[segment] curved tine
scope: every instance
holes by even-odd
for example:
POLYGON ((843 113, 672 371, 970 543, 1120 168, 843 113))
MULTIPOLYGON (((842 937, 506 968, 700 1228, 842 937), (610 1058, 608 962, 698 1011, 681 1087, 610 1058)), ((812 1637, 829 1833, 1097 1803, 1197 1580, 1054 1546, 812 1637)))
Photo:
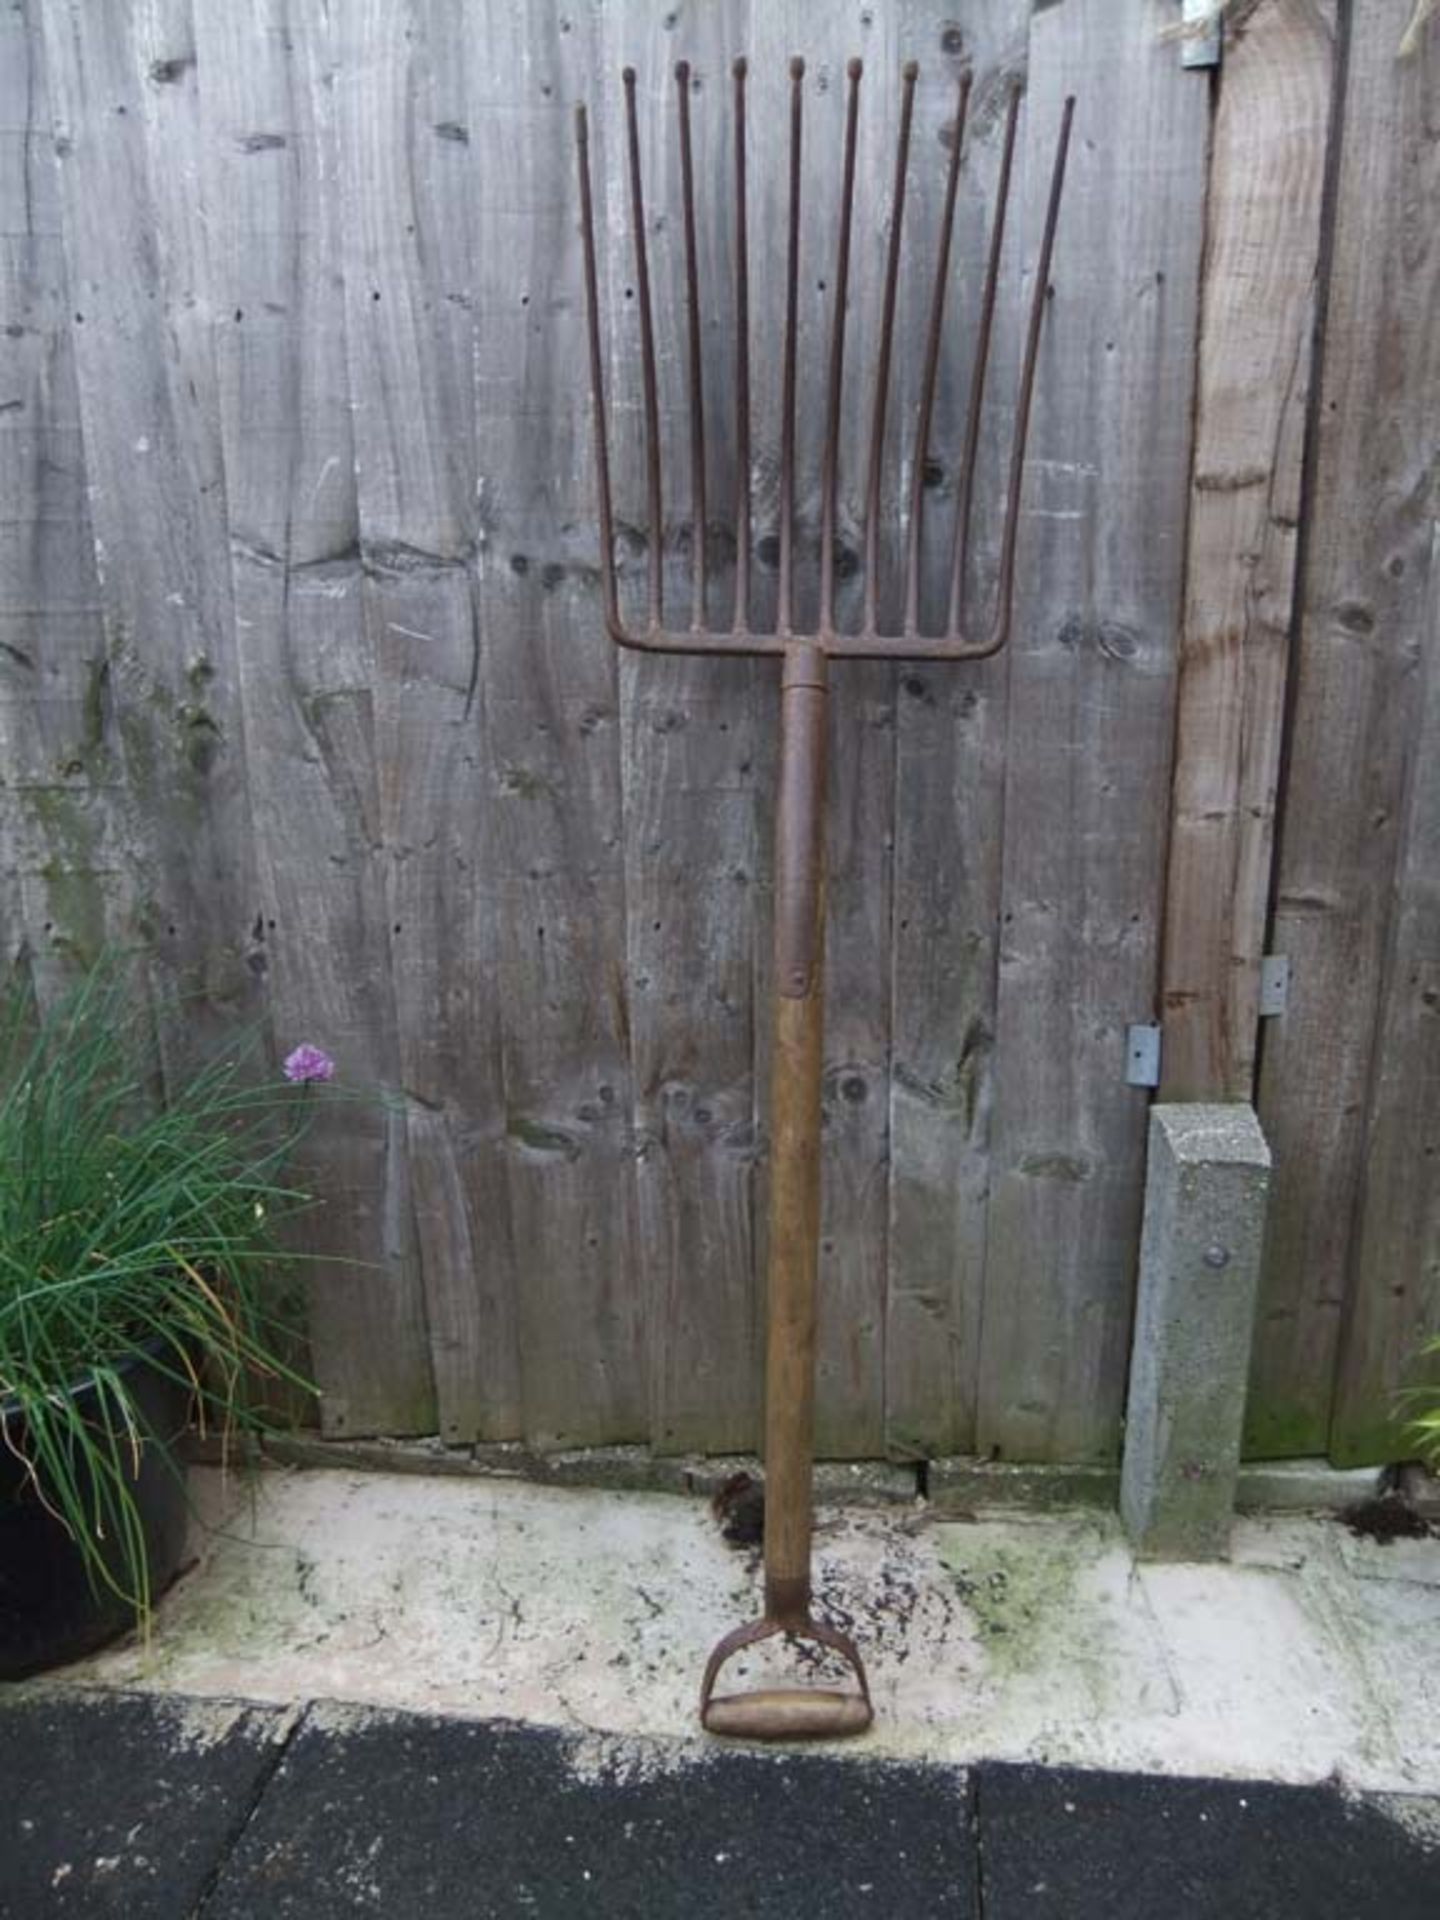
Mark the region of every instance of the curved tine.
POLYGON ((1005 228, 1021 92, 1018 86, 1012 89, 1006 123, 999 180, 972 377, 960 470, 956 493, 956 513, 953 538, 951 576, 946 622, 947 638, 961 639, 961 605, 968 552, 973 485, 984 393, 1005 228))
POLYGON ((864 515, 864 555, 865 577, 863 631, 873 633, 876 627, 878 595, 879 502, 883 463, 889 369, 892 350, 902 223, 915 88, 919 64, 909 60, 903 70, 901 119, 897 142, 892 201, 892 211, 882 309, 882 321, 872 421, 864 515))
POLYGON ((619 628, 609 456, 607 440, 602 351, 599 324, 595 233, 588 147, 588 117, 585 105, 576 106, 575 130, 579 183, 589 362, 593 401, 603 606, 607 628, 613 633, 619 628))
POLYGON ((715 1683, 723 1666, 733 1655, 746 1647, 775 1636, 782 1631, 780 1622, 767 1616, 757 1621, 747 1623, 726 1634, 716 1645, 708 1659, 701 1684, 700 1709, 702 1719, 713 1693, 715 1683))
POLYGON ((648 623, 652 629, 663 625, 663 520, 656 364, 636 102, 636 69, 626 66, 622 75, 625 92, 630 191, 642 344, 642 365, 646 442, 648 520, 649 526, 648 623))
POLYGON ((860 59, 852 58, 846 67, 849 82, 844 147, 840 230, 835 280, 835 305, 832 329, 822 476, 822 498, 819 625, 822 635, 830 634, 834 628, 835 534, 839 428, 856 162, 859 86, 863 68, 860 59))
POLYGON ((692 595, 692 626, 698 631, 704 630, 706 621, 707 550, 706 471, 701 340, 693 169, 689 94, 690 64, 681 60, 675 67, 679 128, 687 307, 691 443, 692 595))
POLYGON ((790 60, 791 92, 790 155, 785 332, 783 354, 781 446, 779 488, 778 628, 786 635, 794 631, 793 583, 793 534, 796 366, 798 310, 799 230, 801 191, 802 91, 805 61, 798 55, 790 60))
POLYGON ((1006 503, 995 622, 991 636, 991 651, 1000 649, 1008 634, 1013 598, 1014 566, 1023 472, 1041 327, 1049 292, 1049 278, 1076 98, 1068 96, 1064 103, 1053 166, 1044 228, 1032 295, 1018 401, 1006 503))
POLYGON ((905 566, 904 630, 907 635, 917 634, 919 627, 919 570, 925 476, 936 387, 961 155, 974 74, 968 68, 959 81, 953 144, 947 174, 916 431, 905 566))
POLYGON ((745 85, 749 63, 741 56, 733 64, 736 217, 735 222, 736 268, 736 458, 737 480, 736 519, 736 563, 734 629, 737 634, 749 632, 751 506, 750 499, 750 399, 748 248, 746 196, 746 153, 745 85))

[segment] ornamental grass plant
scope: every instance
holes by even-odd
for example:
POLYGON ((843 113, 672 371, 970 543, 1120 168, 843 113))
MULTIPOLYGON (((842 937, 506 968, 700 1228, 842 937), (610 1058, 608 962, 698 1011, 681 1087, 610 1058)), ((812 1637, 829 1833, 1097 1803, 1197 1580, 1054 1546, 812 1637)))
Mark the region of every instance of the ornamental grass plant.
MULTIPOLYGON (((1408 1431, 1420 1459, 1435 1472, 1440 1473, 1440 1384, 1433 1384, 1406 1390, 1402 1398, 1420 1409, 1407 1421, 1408 1431)), ((1421 1357, 1430 1361, 1434 1370, 1440 1374, 1440 1338, 1434 1338, 1421 1348, 1421 1357)))
POLYGON ((0 1011, 0 1436, 24 1466, 24 1484, 73 1539, 93 1589, 108 1588, 147 1627, 152 1599, 145 1538, 135 1496, 142 1452, 173 1438, 148 1432, 136 1390, 137 1372, 148 1367, 187 1391, 196 1424, 229 1437, 275 1425, 274 1404, 310 1390, 287 1359, 296 1341, 285 1307, 279 1228, 308 1201, 284 1171, 313 1106, 312 1082, 329 1079, 333 1065, 317 1048, 296 1049, 282 1078, 257 1072, 255 1036, 224 1050, 160 1094, 152 1017, 134 965, 110 955, 52 1007, 38 1015, 23 982, 10 987, 0 1011))

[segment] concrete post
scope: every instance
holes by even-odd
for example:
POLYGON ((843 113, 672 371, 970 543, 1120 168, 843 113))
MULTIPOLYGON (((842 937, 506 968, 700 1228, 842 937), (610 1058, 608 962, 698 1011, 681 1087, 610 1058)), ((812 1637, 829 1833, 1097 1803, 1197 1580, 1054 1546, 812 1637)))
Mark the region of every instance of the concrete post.
POLYGON ((1156 1104, 1151 1111, 1143 1237, 1120 1494, 1121 1519, 1139 1556, 1191 1562, 1227 1555, 1238 1468, 1271 1158, 1253 1109, 1247 1105, 1156 1104))

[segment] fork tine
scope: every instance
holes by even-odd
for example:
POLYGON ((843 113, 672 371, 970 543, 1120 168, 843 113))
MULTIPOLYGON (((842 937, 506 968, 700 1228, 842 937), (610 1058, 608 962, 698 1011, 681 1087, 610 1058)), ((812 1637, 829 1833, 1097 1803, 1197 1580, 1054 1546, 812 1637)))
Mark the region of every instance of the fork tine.
POLYGON ((963 449, 957 483, 950 586, 946 625, 948 634, 954 640, 961 636, 961 606, 969 544, 973 484, 1001 260, 1021 94, 1019 86, 1012 88, 1007 114, 996 203, 971 382, 963 449))
POLYGON ((1049 289, 1049 278, 1075 104, 1074 96, 1068 96, 1064 103, 1054 159, 1045 221, 1030 307, 1011 456, 1000 561, 996 616, 991 645, 1003 644, 1009 626, 1013 594, 1014 563, 1026 447, 1041 326, 1049 289))
POLYGON ((920 617, 919 594, 919 570, 925 474, 938 371, 961 154, 973 77, 967 68, 959 83, 953 143, 949 162, 939 236, 916 431, 905 566, 904 628, 907 635, 918 634, 920 617))
POLYGON ((856 57, 848 62, 848 97, 844 147, 841 210, 828 383, 828 391, 822 471, 819 625, 823 635, 834 631, 834 551, 839 450, 838 446, 855 176, 859 96, 862 62, 856 57))
POLYGON ((732 70, 733 82, 736 212, 735 228, 736 268, 736 560, 734 628, 738 634, 749 631, 751 504, 750 491, 750 403, 748 262, 745 86, 748 68, 745 57, 735 59, 732 70))
POLYGON ((897 143, 888 252, 882 307, 882 320, 873 408, 864 517, 864 556, 865 578, 863 627, 867 635, 876 631, 878 598, 879 502, 883 464, 889 372, 892 351, 901 236, 915 87, 919 66, 912 60, 903 68, 901 117, 897 143))
POLYGON ((701 330, 689 93, 690 63, 682 60, 675 67, 679 128, 688 328, 690 425, 691 433, 692 625, 697 632, 704 630, 706 621, 707 551, 706 471, 701 330))
POLYGON ((656 361, 646 236, 637 111, 635 68, 626 66, 622 75, 625 93, 631 205, 641 330, 647 477, 647 504, 649 528, 648 623, 653 631, 663 627, 663 517, 656 361))
POLYGON ((781 443, 779 489, 779 536, 778 624, 780 633, 789 635, 794 629, 793 550, 796 360, 797 347, 803 85, 805 61, 797 55, 790 62, 791 95, 786 304, 783 356, 781 443))
POLYGON ((602 348, 599 324, 595 234, 589 158, 587 109, 581 103, 575 110, 575 131, 581 214, 584 280, 586 302, 589 369, 592 387, 603 603, 607 626, 614 633, 619 624, 616 584, 610 467, 607 434, 602 348))

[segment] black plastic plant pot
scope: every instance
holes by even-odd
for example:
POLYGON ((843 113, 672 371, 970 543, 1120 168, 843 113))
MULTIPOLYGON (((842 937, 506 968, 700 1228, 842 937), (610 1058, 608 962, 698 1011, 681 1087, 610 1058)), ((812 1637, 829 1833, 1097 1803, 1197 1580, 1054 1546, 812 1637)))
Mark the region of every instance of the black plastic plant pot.
MULTIPOLYGON (((80 1551, 64 1525, 48 1509, 23 1458, 24 1434, 19 1412, 0 1401, 0 1631, 0 1679, 14 1679, 79 1658, 136 1627, 135 1609, 88 1573, 80 1551)), ((183 1469, 173 1449, 188 1424, 190 1389, 161 1372, 142 1356, 120 1364, 147 1438, 139 1448, 138 1472, 131 1483, 144 1534, 152 1600, 173 1581, 181 1564, 187 1532, 188 1510, 183 1469)), ((70 1391, 98 1433, 104 1432, 94 1386, 82 1381, 70 1391)), ((118 1541, 106 1541, 107 1563, 124 1582, 118 1541)))

